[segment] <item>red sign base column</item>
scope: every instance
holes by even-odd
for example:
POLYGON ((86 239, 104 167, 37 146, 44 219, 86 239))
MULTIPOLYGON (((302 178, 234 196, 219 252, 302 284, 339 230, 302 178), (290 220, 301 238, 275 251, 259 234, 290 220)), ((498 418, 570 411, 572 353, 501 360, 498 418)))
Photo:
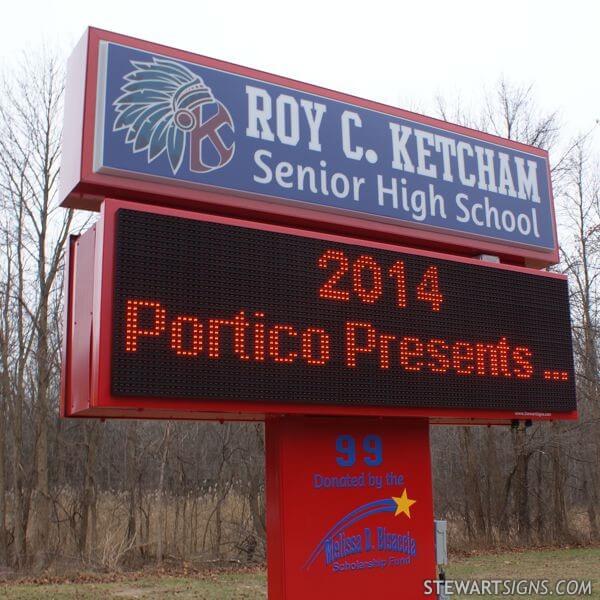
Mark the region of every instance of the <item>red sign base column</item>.
POLYGON ((366 598, 420 598, 425 597, 424 580, 435 578, 433 507, 428 424, 425 419, 381 419, 313 417, 280 417, 266 420, 267 508, 269 599, 274 600, 314 600, 338 598, 362 600, 366 598))

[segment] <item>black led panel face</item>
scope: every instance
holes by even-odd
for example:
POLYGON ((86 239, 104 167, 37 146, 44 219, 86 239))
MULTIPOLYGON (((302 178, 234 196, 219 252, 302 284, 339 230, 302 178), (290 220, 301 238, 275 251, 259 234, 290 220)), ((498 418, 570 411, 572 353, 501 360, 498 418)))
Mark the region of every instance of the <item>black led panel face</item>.
POLYGON ((441 408, 555 412, 576 410, 567 282, 557 278, 280 233, 121 209, 116 216, 111 391, 116 396, 334 405, 441 408))

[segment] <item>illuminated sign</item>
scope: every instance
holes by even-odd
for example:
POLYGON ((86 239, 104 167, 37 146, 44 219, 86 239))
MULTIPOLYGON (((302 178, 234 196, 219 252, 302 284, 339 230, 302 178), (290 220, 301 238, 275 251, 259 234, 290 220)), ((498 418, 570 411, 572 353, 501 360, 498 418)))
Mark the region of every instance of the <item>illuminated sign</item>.
MULTIPOLYGON (((337 223, 351 218, 365 229, 376 229, 441 247, 445 245, 527 258, 540 265, 558 262, 548 155, 543 150, 386 106, 203 57, 92 29, 84 52, 71 71, 87 69, 85 86, 83 162, 81 172, 63 172, 61 196, 67 206, 91 208, 103 192, 127 191, 128 197, 160 193, 164 203, 170 198, 187 199, 190 206, 208 203, 230 207, 226 196, 194 196, 192 192, 225 192, 238 195, 236 210, 280 212, 286 208, 307 210, 306 219, 337 223)), ((81 132, 66 133, 64 153, 80 156, 81 132)), ((84 95, 83 86, 75 93, 84 95)))
POLYGON ((111 392, 114 397, 166 398, 345 406, 410 407, 562 412, 576 410, 567 284, 561 275, 444 259, 437 255, 423 255, 280 232, 120 208, 115 216, 112 316, 111 392))

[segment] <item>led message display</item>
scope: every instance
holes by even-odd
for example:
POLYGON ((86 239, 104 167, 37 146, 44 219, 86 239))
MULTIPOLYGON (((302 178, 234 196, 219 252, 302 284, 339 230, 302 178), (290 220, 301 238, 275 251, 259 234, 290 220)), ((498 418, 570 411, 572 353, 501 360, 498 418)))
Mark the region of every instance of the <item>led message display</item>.
POLYGON ((443 259, 436 255, 421 255, 264 230, 122 209, 116 214, 111 389, 113 396, 254 401, 349 406, 417 407, 562 412, 576 410, 567 282, 558 276, 443 259))

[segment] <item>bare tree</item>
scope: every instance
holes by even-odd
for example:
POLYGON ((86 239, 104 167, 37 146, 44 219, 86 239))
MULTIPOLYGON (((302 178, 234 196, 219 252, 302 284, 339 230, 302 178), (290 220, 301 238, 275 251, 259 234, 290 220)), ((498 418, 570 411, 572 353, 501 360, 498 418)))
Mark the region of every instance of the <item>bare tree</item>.
MULTIPOLYGON (((465 496, 465 523, 472 539, 486 540, 489 545, 499 534, 502 538, 515 534, 520 543, 527 544, 532 541, 532 487, 530 479, 530 461, 532 456, 536 456, 543 444, 538 439, 534 442, 525 424, 521 422, 508 436, 506 431, 497 432, 492 427, 476 433, 462 433, 460 448, 463 464, 465 496), (499 460, 505 461, 504 469, 499 469, 499 460), (499 453, 498 445, 501 440, 504 452, 499 453), (512 452, 507 456, 506 444, 510 445, 512 452), (484 456, 484 462, 477 458, 484 456), (487 479, 487 486, 481 483, 487 479)), ((512 140, 550 150, 557 147, 560 128, 557 112, 543 113, 536 104, 532 86, 513 85, 501 78, 492 93, 486 95, 481 109, 474 112, 467 109, 458 101, 451 105, 443 98, 437 98, 438 110, 442 118, 475 128, 512 140)), ((559 488, 557 503, 564 497, 559 488)), ((537 501, 540 507, 545 500, 540 496, 537 501)), ((557 163, 563 167, 564 155, 557 163)))
MULTIPOLYGON (((8 242, 13 248, 9 270, 16 281, 6 281, 12 295, 5 300, 16 305, 17 342, 13 348, 18 354, 11 393, 13 399, 11 413, 16 450, 14 467, 19 506, 23 501, 21 491, 24 467, 22 459, 22 421, 26 393, 25 377, 30 388, 35 430, 33 472, 35 479, 32 495, 35 516, 33 535, 36 564, 41 567, 47 560, 50 508, 48 465, 48 441, 50 401, 49 392, 53 358, 49 342, 49 322, 52 297, 73 215, 72 211, 59 210, 56 201, 60 154, 63 84, 63 73, 57 58, 46 55, 36 59, 24 59, 20 68, 4 79, 0 104, 0 166, 8 242)), ((18 563, 23 560, 25 537, 23 527, 19 523, 15 528, 18 563)), ((17 506, 17 514, 23 514, 23 507, 17 506)))
POLYGON ((159 506, 157 524, 157 543, 156 558, 157 564, 161 564, 163 559, 163 544, 165 512, 165 474, 169 449, 172 426, 170 421, 165 424, 164 434, 161 446, 162 446, 158 491, 159 499, 159 506))
POLYGON ((600 368, 598 352, 598 285, 600 273, 600 188, 599 165, 593 163, 590 157, 588 136, 581 136, 575 140, 565 166, 565 177, 561 187, 562 213, 564 220, 564 242, 561 248, 561 258, 570 277, 574 343, 578 367, 578 388, 582 421, 578 430, 582 437, 578 446, 581 485, 587 500, 587 509, 592 538, 598 539, 599 529, 597 510, 600 494, 600 368))

